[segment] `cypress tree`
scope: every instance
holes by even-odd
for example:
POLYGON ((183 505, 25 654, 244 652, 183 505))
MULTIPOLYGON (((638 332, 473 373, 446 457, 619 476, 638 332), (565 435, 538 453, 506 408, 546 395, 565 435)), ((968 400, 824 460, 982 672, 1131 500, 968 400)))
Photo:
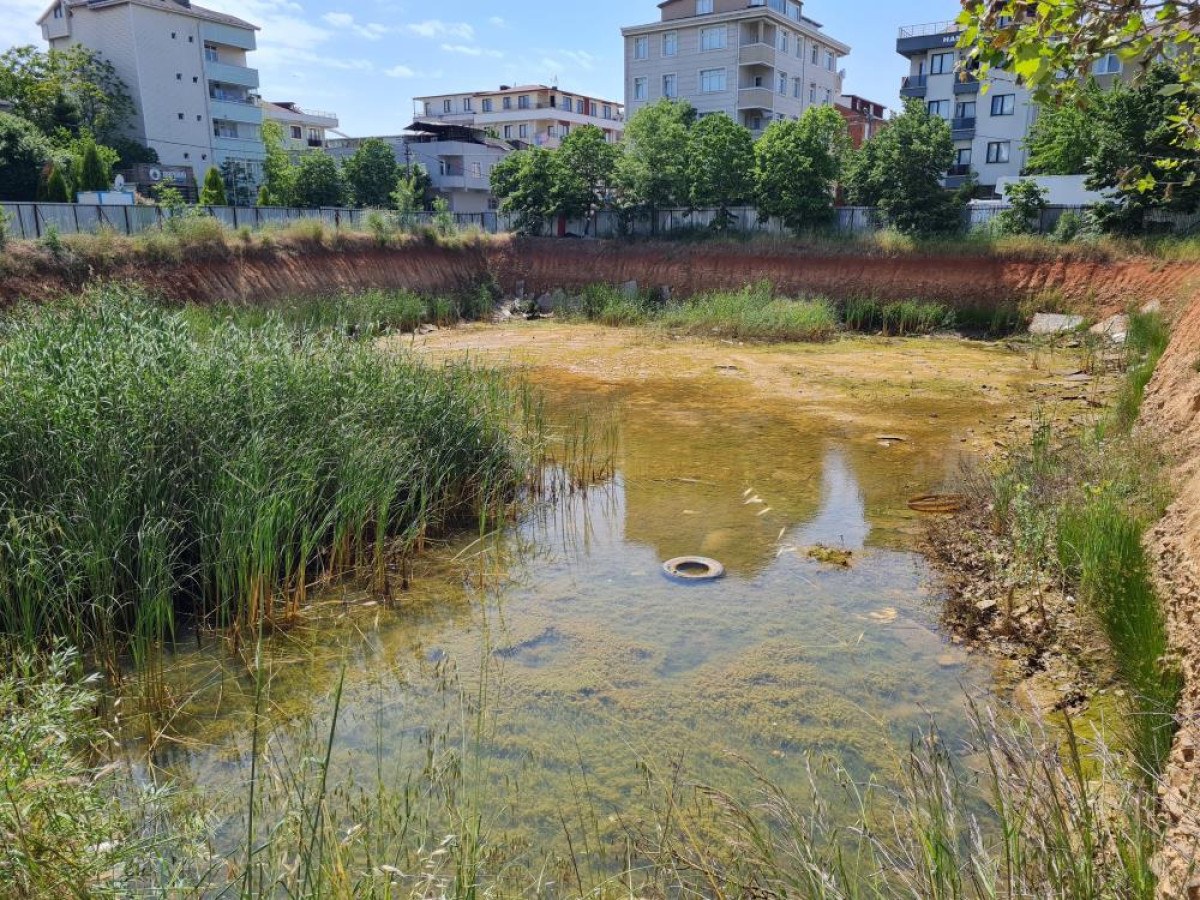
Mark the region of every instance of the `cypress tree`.
POLYGON ((220 172, 216 167, 212 167, 207 172, 199 199, 199 206, 228 206, 224 181, 220 172))
POLYGON ((63 203, 71 202, 72 199, 68 185, 61 169, 55 165, 51 171, 46 183, 44 199, 48 202, 63 203))
POLYGON ((110 189, 110 175, 102 159, 94 142, 90 141, 85 145, 84 153, 81 160, 77 187, 79 191, 104 191, 110 189))

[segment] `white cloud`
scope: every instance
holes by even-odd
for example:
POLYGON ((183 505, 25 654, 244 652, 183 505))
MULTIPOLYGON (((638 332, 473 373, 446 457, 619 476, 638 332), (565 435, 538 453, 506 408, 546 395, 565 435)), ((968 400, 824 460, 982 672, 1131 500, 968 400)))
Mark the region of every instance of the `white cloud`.
POLYGON ((439 20, 426 20, 422 22, 408 24, 402 27, 404 31, 425 38, 457 38, 463 40, 473 40, 475 35, 474 28, 466 23, 450 23, 439 20))
POLYGON ((384 71, 385 75, 392 78, 412 78, 416 77, 417 73, 407 66, 401 65, 397 65, 384 71))
POLYGON ((504 54, 499 51, 486 49, 476 46, 471 46, 459 44, 441 44, 440 49, 445 52, 454 53, 475 57, 503 58, 504 54))
POLYGON ((507 28, 507 21, 502 17, 498 16, 492 16, 488 21, 491 26, 495 28, 507 28))
POLYGON ((356 21, 352 14, 342 12, 328 12, 322 18, 326 23, 338 29, 351 31, 363 38, 369 40, 378 40, 390 30, 385 26, 377 23, 360 24, 356 21))

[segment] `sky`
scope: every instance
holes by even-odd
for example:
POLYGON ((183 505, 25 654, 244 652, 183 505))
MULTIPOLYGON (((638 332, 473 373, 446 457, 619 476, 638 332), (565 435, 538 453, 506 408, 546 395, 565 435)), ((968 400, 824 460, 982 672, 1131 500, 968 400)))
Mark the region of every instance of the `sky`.
MULTIPOLYGON (((395 134, 412 122, 414 96, 493 89, 501 84, 556 83, 565 90, 623 101, 623 56, 620 27, 658 20, 657 0, 510 0, 504 3, 469 0, 202 0, 197 4, 233 14, 260 26, 259 49, 250 60, 260 71, 262 96, 269 101, 292 101, 309 109, 337 112, 345 135, 395 134)), ((894 52, 898 27, 954 18, 961 6, 953 0, 806 0, 805 15, 822 23, 827 33, 854 48, 843 64, 848 74, 845 89, 894 108, 898 105, 899 81, 908 64, 894 52)), ((44 48, 35 22, 51 0, 0 0, 0 48, 29 42, 44 48)))

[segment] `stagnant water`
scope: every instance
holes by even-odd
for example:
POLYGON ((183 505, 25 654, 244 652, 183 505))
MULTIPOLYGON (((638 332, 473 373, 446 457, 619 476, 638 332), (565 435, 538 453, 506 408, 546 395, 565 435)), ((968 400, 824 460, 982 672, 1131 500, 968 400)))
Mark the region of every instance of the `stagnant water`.
MULTIPOLYGON (((266 641, 271 758, 281 760, 323 752, 336 683, 346 672, 329 783, 396 786, 446 748, 461 748, 464 788, 492 840, 565 854, 565 834, 613 840, 672 774, 742 792, 753 790, 752 767, 800 798, 808 789, 807 759, 828 756, 856 777, 893 777, 914 733, 935 720, 951 739, 966 729, 966 697, 988 685, 988 672, 954 649, 940 630, 932 572, 914 548, 921 524, 905 505, 908 497, 942 487, 960 463, 956 430, 925 427, 901 445, 878 441, 878 435, 766 402, 731 408, 700 387, 659 382, 626 389, 549 389, 550 406, 564 422, 589 409, 596 420, 614 416, 615 472, 591 488, 532 505, 503 535, 435 549, 407 593, 389 608, 349 589, 327 599, 321 622, 266 641), (729 569, 724 581, 681 586, 663 577, 662 561, 685 553, 716 557, 729 569), (849 569, 817 561, 806 552, 817 543, 854 552, 849 569)), ((150 758, 168 773, 204 791, 218 838, 234 848, 242 836, 254 696, 245 664, 219 646, 182 654, 167 670, 172 692, 187 702, 173 726, 182 739, 156 743, 150 758)))

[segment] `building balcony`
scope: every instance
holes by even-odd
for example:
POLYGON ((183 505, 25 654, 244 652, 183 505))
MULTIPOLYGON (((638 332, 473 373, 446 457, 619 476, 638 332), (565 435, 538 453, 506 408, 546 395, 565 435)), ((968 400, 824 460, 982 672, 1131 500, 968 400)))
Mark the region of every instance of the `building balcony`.
POLYGON ((954 164, 947 170, 947 178, 964 178, 970 175, 973 167, 969 164, 954 164))
POLYGON ((955 141, 962 141, 973 140, 976 132, 976 117, 960 117, 951 120, 951 126, 952 136, 955 141))
POLYGON ((213 149, 234 156, 250 159, 261 159, 266 155, 260 135, 253 136, 237 137, 214 136, 212 142, 213 149))
POLYGON ((204 20, 201 24, 201 37, 204 42, 219 45, 223 45, 249 51, 256 50, 256 39, 254 30, 204 20))
POLYGON ((765 43, 751 43, 740 45, 739 61, 740 65, 762 65, 770 67, 775 67, 777 50, 773 45, 765 43))
POLYGON ((954 83, 953 92, 956 95, 962 95, 975 94, 979 92, 979 80, 973 76, 969 76, 964 80, 960 78, 956 78, 954 83))
POLYGON ((955 47, 962 33, 961 27, 956 21, 944 21, 921 25, 907 26, 900 29, 897 41, 897 51, 900 55, 909 56, 921 55, 931 50, 955 47))
POLYGON ((258 69, 232 64, 206 60, 204 66, 207 80, 253 89, 257 89, 260 83, 258 69))
POLYGON ((256 103, 249 100, 239 100, 210 97, 209 104, 211 119, 220 120, 250 125, 261 125, 263 120, 262 110, 256 103))
POLYGON ((749 87, 740 89, 738 93, 738 109, 750 109, 773 110, 775 94, 769 87, 749 87))
POLYGON ((460 174, 450 174, 448 175, 434 175, 432 179, 435 189, 442 190, 470 190, 490 192, 491 187, 489 179, 485 177, 460 174))
POLYGON ((903 78, 900 92, 902 97, 924 98, 927 94, 928 88, 928 75, 911 75, 903 78))

